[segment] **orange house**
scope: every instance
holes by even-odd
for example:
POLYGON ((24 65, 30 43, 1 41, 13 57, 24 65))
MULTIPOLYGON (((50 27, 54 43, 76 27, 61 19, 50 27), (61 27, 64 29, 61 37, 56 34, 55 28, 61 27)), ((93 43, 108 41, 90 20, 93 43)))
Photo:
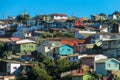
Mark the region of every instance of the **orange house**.
POLYGON ((83 23, 80 21, 75 21, 74 24, 74 26, 83 26, 83 23))

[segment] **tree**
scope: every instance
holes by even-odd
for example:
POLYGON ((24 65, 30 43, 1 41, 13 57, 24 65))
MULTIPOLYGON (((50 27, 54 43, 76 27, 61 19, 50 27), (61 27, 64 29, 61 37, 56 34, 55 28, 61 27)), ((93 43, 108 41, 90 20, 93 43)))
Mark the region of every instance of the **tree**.
POLYGON ((33 18, 37 21, 41 21, 40 20, 42 17, 43 16, 37 15, 33 18))
POLYGON ((3 54, 3 58, 8 59, 9 56, 12 55, 12 51, 4 51, 3 54))
POLYGON ((41 69, 37 66, 33 67, 27 74, 28 78, 28 80, 52 80, 52 77, 48 75, 46 70, 45 69, 41 69))
POLYGON ((102 52, 103 50, 101 46, 97 46, 95 43, 92 49, 95 53, 100 54, 104 52, 102 52))
POLYGON ((107 17, 105 13, 101 13, 98 15, 105 17, 107 17))
POLYGON ((23 18, 23 23, 26 24, 28 23, 26 22, 30 19, 30 15, 26 14, 25 14, 23 18))
POLYGON ((15 80, 27 80, 26 73, 25 69, 24 71, 23 69, 18 76, 17 75, 15 80))
POLYGON ((3 42, 0 42, 0 52, 3 50, 4 44, 3 42))
POLYGON ((64 59, 58 59, 56 63, 58 71, 58 72, 62 72, 67 71, 70 67, 71 66, 70 63, 67 58, 62 58, 64 59))
POLYGON ((19 14, 16 18, 16 19, 18 22, 22 22, 23 18, 24 18, 22 14, 19 14))
POLYGON ((114 13, 113 11, 113 14, 118 15, 120 15, 120 12, 119 11, 115 11, 114 13))
POLYGON ((24 15, 21 14, 16 17, 17 22, 18 22, 22 23, 27 24, 27 22, 30 18, 30 16, 31 15, 27 14, 24 15))

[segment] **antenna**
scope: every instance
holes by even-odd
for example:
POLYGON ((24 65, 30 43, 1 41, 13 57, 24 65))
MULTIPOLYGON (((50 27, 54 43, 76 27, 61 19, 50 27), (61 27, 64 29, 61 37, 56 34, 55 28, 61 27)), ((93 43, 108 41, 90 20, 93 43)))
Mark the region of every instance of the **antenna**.
POLYGON ((5 13, 3 11, 3 21, 5 18, 5 13))
POLYGON ((26 15, 26 8, 24 6, 24 15, 26 15))

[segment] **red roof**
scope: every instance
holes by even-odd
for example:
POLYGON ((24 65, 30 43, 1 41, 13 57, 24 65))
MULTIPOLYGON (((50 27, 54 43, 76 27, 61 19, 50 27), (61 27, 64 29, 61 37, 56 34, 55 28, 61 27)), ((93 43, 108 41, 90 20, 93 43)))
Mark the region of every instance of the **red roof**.
POLYGON ((79 21, 75 21, 77 22, 74 22, 74 26, 83 26, 83 23, 79 21))
POLYGON ((15 37, 11 37, 10 40, 13 41, 17 41, 21 39, 16 37, 15 37))

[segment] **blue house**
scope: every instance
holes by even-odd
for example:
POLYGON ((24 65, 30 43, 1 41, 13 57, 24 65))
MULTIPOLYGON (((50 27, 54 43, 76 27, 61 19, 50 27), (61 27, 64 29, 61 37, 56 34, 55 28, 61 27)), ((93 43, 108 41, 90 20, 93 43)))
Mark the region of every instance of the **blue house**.
POLYGON ((68 45, 63 45, 59 47, 58 52, 59 55, 66 55, 73 54, 74 51, 72 46, 68 45))
POLYGON ((120 61, 116 60, 118 59, 111 58, 113 59, 110 59, 105 62, 106 64, 105 63, 106 69, 107 70, 120 70, 120 61))
POLYGON ((96 71, 95 70, 96 74, 102 74, 103 76, 107 76, 109 71, 118 70, 120 70, 120 61, 117 60, 117 59, 111 58, 113 59, 103 59, 96 61, 96 65, 95 63, 96 67, 95 65, 96 71))

